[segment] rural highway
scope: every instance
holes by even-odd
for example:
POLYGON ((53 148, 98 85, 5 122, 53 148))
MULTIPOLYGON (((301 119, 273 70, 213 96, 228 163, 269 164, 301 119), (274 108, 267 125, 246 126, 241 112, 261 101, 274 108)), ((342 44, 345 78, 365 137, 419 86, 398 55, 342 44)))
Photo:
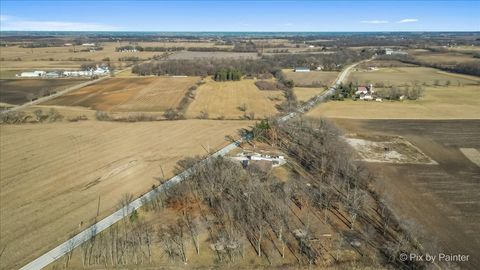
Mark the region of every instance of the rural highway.
POLYGON ((373 58, 355 63, 346 67, 337 77, 333 85, 326 91, 314 97, 307 102, 302 107, 298 108, 296 112, 292 112, 284 116, 279 118, 279 121, 283 122, 288 120, 300 114, 307 112, 315 106, 329 98, 335 91, 338 86, 339 85, 344 82, 350 72, 352 68, 359 64, 372 60, 373 58))
MULTIPOLYGON (((103 231, 122 219, 133 211, 139 208, 145 203, 155 198, 160 193, 191 175, 195 167, 200 165, 215 157, 223 156, 239 146, 244 141, 249 138, 243 138, 224 147, 196 165, 171 178, 167 181, 133 201, 128 205, 120 209, 98 222, 51 250, 29 263, 21 268, 21 270, 41 269, 60 258, 97 234, 103 231)), ((309 110, 316 105, 326 100, 335 90, 338 85, 344 81, 353 67, 365 61, 363 61, 351 65, 347 67, 340 73, 332 87, 323 93, 314 97, 298 110, 280 118, 279 121, 286 121, 309 110)))

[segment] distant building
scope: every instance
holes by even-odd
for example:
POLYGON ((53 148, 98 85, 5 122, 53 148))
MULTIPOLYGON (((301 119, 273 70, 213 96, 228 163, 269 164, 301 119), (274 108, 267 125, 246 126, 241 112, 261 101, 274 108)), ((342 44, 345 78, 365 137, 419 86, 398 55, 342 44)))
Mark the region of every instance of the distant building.
POLYGON ((367 95, 361 95, 360 98, 362 100, 373 100, 373 96, 369 94, 365 94, 367 95))
POLYGON ((296 67, 294 70, 294 72, 310 72, 310 69, 306 67, 296 67))
POLYGON ((104 75, 108 75, 110 72, 108 67, 98 67, 98 65, 94 71, 93 69, 93 74, 96 75, 100 75, 98 76, 104 75))
POLYGON ((57 78, 61 77, 61 73, 59 72, 54 71, 50 72, 46 72, 45 77, 48 78, 57 78))
POLYGON ((83 43, 82 46, 95 46, 95 43, 83 43))
POLYGON ((41 77, 45 76, 46 72, 44 71, 35 71, 31 72, 22 72, 19 76, 18 74, 15 76, 20 77, 41 77))
POLYGON ((89 77, 93 75, 93 71, 91 70, 85 70, 83 71, 64 71, 63 74, 64 76, 71 77, 89 77))
POLYGON ((396 51, 392 49, 387 48, 386 50, 385 48, 385 54, 388 55, 407 55, 408 53, 404 51, 396 51))
POLYGON ((364 95, 368 93, 369 91, 367 87, 363 86, 359 86, 358 88, 357 86, 357 92, 356 90, 355 95, 362 95, 362 94, 364 95))
POLYGON ((64 71, 63 74, 64 76, 71 77, 90 77, 95 75, 100 76, 110 75, 110 71, 108 67, 101 67, 97 66, 96 69, 83 70, 79 71, 64 71))
POLYGON ((358 85, 357 90, 355 93, 356 97, 357 97, 362 100, 372 100, 374 99, 373 94, 374 93, 373 86, 371 83, 370 85, 366 86, 359 86, 358 85))
POLYGON ((120 52, 137 52, 139 51, 135 48, 131 49, 122 49, 118 51, 120 52))
POLYGON ((23 72, 16 75, 17 77, 32 78, 59 78, 64 76, 69 77, 90 77, 95 75, 98 76, 105 76, 110 74, 110 71, 108 67, 100 67, 98 66, 94 69, 84 70, 62 71, 41 71, 23 72))

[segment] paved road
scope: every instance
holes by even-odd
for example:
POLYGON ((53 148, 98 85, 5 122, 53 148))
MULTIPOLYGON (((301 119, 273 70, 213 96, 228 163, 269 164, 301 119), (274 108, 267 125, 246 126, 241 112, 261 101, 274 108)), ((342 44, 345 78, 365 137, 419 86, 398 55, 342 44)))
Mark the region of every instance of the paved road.
POLYGON ((371 59, 359 62, 346 67, 337 77, 333 85, 326 91, 318 95, 307 101, 305 105, 299 108, 296 112, 292 112, 280 118, 279 121, 283 122, 288 120, 300 114, 307 112, 315 106, 329 98, 335 91, 338 86, 339 85, 344 82, 350 72, 352 68, 361 63, 372 60, 371 59))
MULTIPOLYGON (((84 242, 88 241, 91 237, 103 231, 122 219, 133 211, 141 207, 144 203, 153 199, 160 193, 172 186, 180 182, 191 174, 195 167, 192 167, 173 177, 161 185, 138 198, 125 207, 120 209, 76 235, 72 238, 63 243, 21 268, 21 270, 40 269, 60 258, 84 242)), ((359 63, 356 63, 349 66, 342 71, 337 78, 333 86, 325 92, 313 98, 305 105, 300 108, 296 111, 280 118, 279 121, 285 121, 309 110, 314 106, 320 103, 329 97, 340 83, 344 81, 351 69, 359 63)), ((216 152, 201 162, 199 165, 215 157, 223 156, 239 146, 245 140, 249 138, 243 138, 230 144, 216 152)))

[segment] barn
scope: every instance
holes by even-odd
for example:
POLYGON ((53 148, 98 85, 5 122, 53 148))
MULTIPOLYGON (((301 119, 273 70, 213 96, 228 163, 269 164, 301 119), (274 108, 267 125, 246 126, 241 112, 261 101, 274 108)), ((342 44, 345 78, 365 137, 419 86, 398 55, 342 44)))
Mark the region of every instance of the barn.
POLYGON ((31 72, 23 72, 18 76, 23 77, 41 77, 45 75, 47 73, 44 71, 35 71, 31 72))
POLYGON ((310 72, 310 69, 306 67, 296 67, 294 70, 294 72, 310 72))

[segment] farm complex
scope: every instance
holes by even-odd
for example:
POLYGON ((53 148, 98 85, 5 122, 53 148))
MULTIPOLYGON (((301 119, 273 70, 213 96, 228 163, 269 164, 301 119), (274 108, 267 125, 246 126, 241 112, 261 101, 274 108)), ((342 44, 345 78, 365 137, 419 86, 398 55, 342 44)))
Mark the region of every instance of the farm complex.
POLYGON ((480 108, 479 33, 373 33, 176 33, 75 33, 65 32, 22 34, 2 30, 0 72, 0 269, 213 269, 302 269, 306 268, 325 269, 473 269, 480 264, 480 200, 480 108), (438 253, 468 255, 468 260, 428 262, 401 257, 406 253, 422 255, 438 253))

